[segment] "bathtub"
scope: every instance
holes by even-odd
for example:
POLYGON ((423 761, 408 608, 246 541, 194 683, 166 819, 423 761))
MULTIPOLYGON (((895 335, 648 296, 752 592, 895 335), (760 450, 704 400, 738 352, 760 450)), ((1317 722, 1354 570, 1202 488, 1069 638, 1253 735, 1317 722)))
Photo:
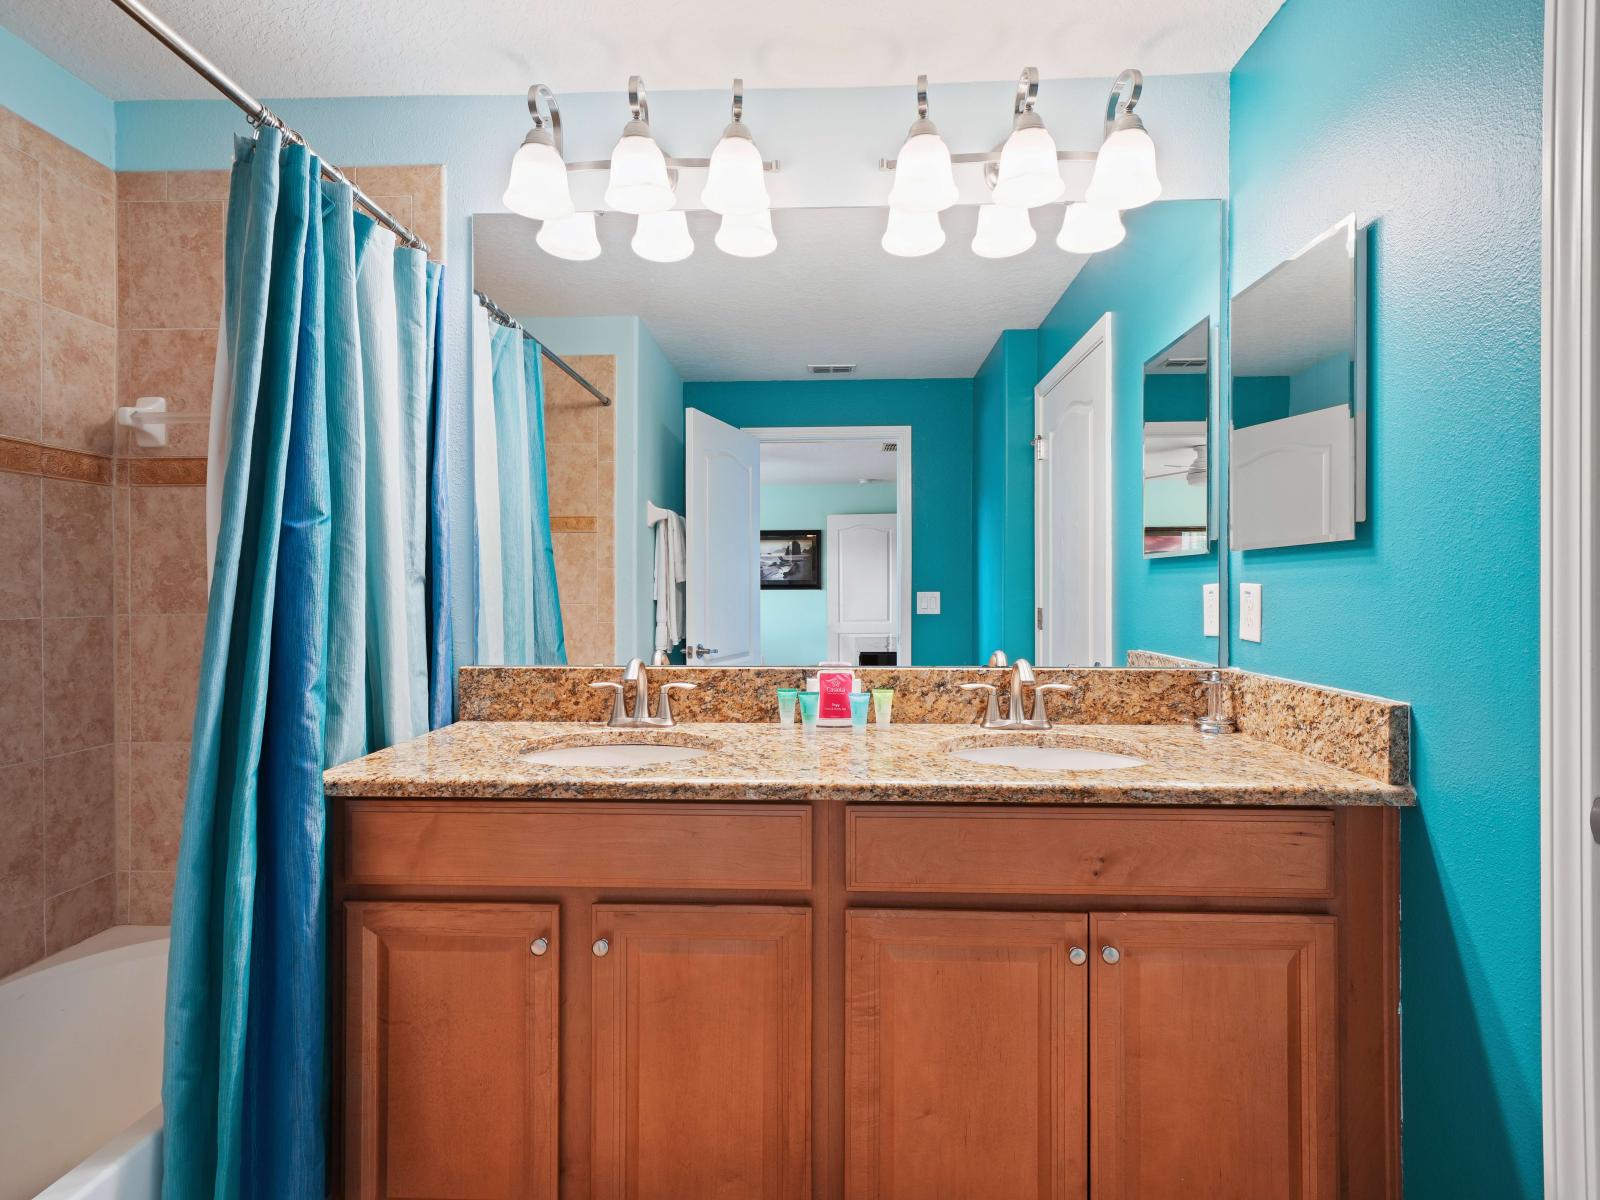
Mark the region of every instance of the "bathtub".
POLYGON ((158 1200, 160 1175, 162 1029, 168 940, 166 927, 114 927, 0 982, 0 1200, 158 1200))

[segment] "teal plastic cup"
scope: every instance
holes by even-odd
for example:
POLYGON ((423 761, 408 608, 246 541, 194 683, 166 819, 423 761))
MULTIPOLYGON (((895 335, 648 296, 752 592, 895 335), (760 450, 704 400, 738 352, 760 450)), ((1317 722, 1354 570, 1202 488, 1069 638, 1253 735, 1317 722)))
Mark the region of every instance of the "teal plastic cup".
POLYGON ((870 693, 862 692, 854 692, 849 695, 850 713, 852 732, 856 734, 866 734, 871 698, 870 693))
POLYGON ((808 732, 816 730, 820 701, 820 691, 799 691, 798 700, 802 726, 803 730, 808 732))
POLYGON ((776 688, 778 707, 778 717, 780 725, 793 726, 797 700, 801 689, 784 687, 776 688))

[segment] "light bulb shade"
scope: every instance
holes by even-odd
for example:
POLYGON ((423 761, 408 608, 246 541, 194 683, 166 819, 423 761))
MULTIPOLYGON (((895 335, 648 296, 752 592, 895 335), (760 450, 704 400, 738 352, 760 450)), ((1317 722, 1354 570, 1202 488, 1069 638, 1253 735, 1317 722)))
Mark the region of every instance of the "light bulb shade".
POLYGON ((508 184, 503 196, 503 203, 507 209, 532 219, 551 220, 569 216, 574 210, 565 163, 550 141, 537 138, 537 132, 519 147, 513 159, 508 184))
POLYGON ((1025 209, 1036 207, 1059 199, 1065 190, 1065 182, 1060 173, 1055 142, 1042 123, 1015 128, 1002 148, 993 198, 996 204, 1025 209))
POLYGON ((1091 254, 1112 248, 1121 242, 1126 234, 1118 209, 1086 202, 1067 204, 1057 243, 1058 247, 1068 252, 1078 254, 1091 254))
POLYGON ((899 257, 917 257, 932 253, 943 246, 945 237, 937 212, 890 208, 887 227, 881 242, 882 247, 886 252, 899 257))
POLYGON ((662 212, 639 214, 630 246, 639 257, 658 263, 669 263, 681 261, 693 254, 694 244, 687 227, 686 213, 682 210, 670 210, 662 212))
POLYGON ((758 149, 747 133, 732 132, 723 134, 710 157, 707 179, 702 192, 702 206, 722 216, 753 214, 770 208, 770 200, 765 183, 763 162, 758 149))
POLYGON ((1093 174, 1085 196, 1089 203, 1125 210, 1148 204, 1160 195, 1162 189, 1157 170, 1154 143, 1137 116, 1127 114, 1119 118, 1097 154, 1093 174))
POLYGON ((897 158, 894 179, 888 201, 891 207, 907 212, 936 213, 956 203, 959 193, 955 182, 950 151, 929 120, 922 119, 915 123, 897 158))
POLYGON ((716 246, 725 253, 742 258, 756 258, 772 253, 778 244, 772 229, 770 210, 763 210, 755 213, 723 215, 714 239, 716 246))
POLYGON ((613 151, 604 202, 609 209, 637 215, 663 212, 672 208, 675 198, 663 153, 650 135, 648 126, 637 120, 628 124, 613 151))
POLYGON ((601 250, 596 233, 595 213, 581 210, 559 219, 545 220, 536 236, 536 243, 551 256, 574 261, 586 261, 599 257, 601 250))
POLYGON ((978 210, 977 228, 971 246, 973 252, 981 257, 994 259, 1010 257, 1022 253, 1032 247, 1036 240, 1036 234, 1027 209, 996 204, 982 205, 978 210))

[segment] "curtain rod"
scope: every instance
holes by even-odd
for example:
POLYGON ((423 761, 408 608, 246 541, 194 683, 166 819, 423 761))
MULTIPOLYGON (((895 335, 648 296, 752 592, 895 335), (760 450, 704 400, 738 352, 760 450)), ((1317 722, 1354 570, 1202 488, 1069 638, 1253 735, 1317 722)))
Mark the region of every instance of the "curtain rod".
MULTIPOLYGON (((244 112, 249 123, 255 127, 269 126, 280 131, 286 140, 310 149, 305 138, 244 89, 139 0, 113 0, 111 1, 244 112)), ((380 224, 392 231, 405 244, 427 253, 429 248, 423 240, 388 213, 340 170, 318 155, 321 174, 329 180, 351 186, 354 200, 380 224)))
POLYGON ((491 318, 501 325, 518 330, 525 339, 534 341, 541 354, 597 399, 602 406, 611 406, 612 398, 600 390, 561 357, 527 331, 520 323, 483 292, 475 290, 474 295, 477 300, 487 311, 491 318))

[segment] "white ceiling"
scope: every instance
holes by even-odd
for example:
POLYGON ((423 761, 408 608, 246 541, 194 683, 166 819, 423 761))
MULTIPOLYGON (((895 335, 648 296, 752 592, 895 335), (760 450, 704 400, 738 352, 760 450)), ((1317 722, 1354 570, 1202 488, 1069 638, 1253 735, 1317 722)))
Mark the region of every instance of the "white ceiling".
POLYGON ((1355 342, 1355 274, 1352 242, 1346 230, 1332 231, 1296 257, 1281 264, 1234 299, 1231 312, 1230 353, 1235 376, 1290 376, 1336 354, 1352 354, 1355 342))
MULTIPOLYGON (((891 0, 731 6, 707 0, 649 4, 628 0, 454 0, 152 0, 157 13, 260 97, 520 94, 534 78, 567 92, 618 90, 630 73, 642 73, 653 89, 723 88, 738 74, 753 88, 874 86, 909 81, 920 71, 944 82, 1013 79, 1022 64, 1036 65, 1045 79, 1113 76, 1131 63, 1154 75, 1229 71, 1283 0, 1120 0, 1116 3, 1062 5, 1051 0, 1014 0, 1002 6, 975 5, 966 0, 891 0)), ((210 96, 210 91, 107 0, 0 0, 0 23, 114 99, 172 99, 210 96)))
POLYGON ((598 218, 602 256, 586 263, 554 259, 535 246, 536 223, 506 213, 474 216, 474 285, 518 318, 639 315, 685 381, 807 379, 810 363, 856 363, 852 378, 963 378, 973 376, 1002 330, 1037 327, 1086 260, 1063 252, 1053 244, 1062 209, 1051 205, 1034 213, 1038 239, 1032 250, 1008 260, 986 260, 970 252, 977 209, 960 205, 941 214, 948 239, 940 251, 919 259, 897 259, 880 249, 886 210, 871 208, 787 209, 772 213, 779 249, 763 259, 740 259, 721 253, 712 244, 717 218, 701 211, 688 216, 697 251, 682 263, 658 264, 639 259, 628 247, 633 218, 607 213, 598 218))
POLYGON ((892 482, 896 479, 897 453, 884 451, 882 442, 857 440, 763 442, 760 449, 762 484, 847 484, 892 482))

